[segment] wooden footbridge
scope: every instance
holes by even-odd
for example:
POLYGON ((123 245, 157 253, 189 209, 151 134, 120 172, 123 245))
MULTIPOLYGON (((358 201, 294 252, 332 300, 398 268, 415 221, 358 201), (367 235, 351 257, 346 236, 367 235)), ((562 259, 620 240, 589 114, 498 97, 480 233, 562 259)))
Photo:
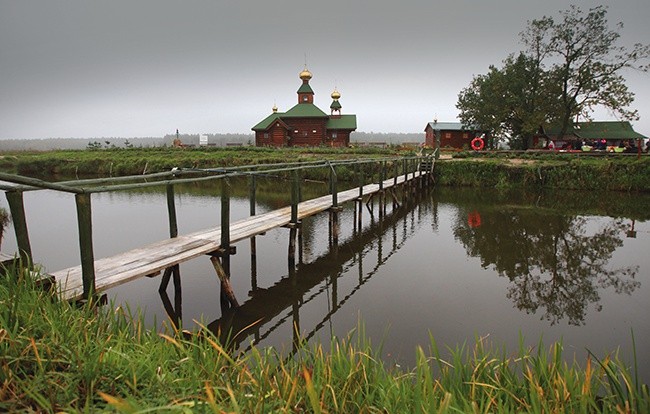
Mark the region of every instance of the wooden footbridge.
POLYGON ((23 263, 33 263, 23 199, 23 192, 48 189, 74 194, 76 202, 81 262, 79 266, 61 270, 48 275, 54 282, 61 298, 67 300, 85 300, 107 289, 144 276, 152 276, 164 271, 162 285, 166 286, 172 274, 179 278, 178 264, 202 255, 209 255, 221 281, 222 291, 232 306, 238 306, 229 284, 229 256, 234 253, 234 244, 279 227, 290 228, 288 257, 292 261, 295 254, 295 240, 302 219, 329 210, 333 237, 338 238, 338 212, 342 203, 357 202, 360 222, 363 202, 369 203, 376 198, 380 204, 380 215, 389 197, 394 205, 400 205, 396 188, 402 188, 402 198, 423 186, 433 184, 434 154, 427 156, 335 161, 326 161, 257 165, 218 169, 174 169, 168 172, 136 176, 52 183, 26 177, 0 173, 0 189, 5 191, 11 212, 19 253, 23 263), (93 193, 125 190, 155 186, 166 186, 170 238, 113 256, 99 259, 94 258, 93 245, 91 197, 93 193), (174 184, 221 179, 221 226, 184 235, 178 234, 174 196, 174 184), (291 199, 287 207, 256 215, 256 177, 269 174, 287 174, 291 180, 291 199), (228 178, 249 176, 250 217, 230 223, 230 194, 228 178), (328 168, 330 189, 328 195, 304 201, 299 200, 301 176, 309 169, 328 168), (354 182, 351 188, 340 191, 336 171, 345 166, 346 170, 354 169, 354 182))

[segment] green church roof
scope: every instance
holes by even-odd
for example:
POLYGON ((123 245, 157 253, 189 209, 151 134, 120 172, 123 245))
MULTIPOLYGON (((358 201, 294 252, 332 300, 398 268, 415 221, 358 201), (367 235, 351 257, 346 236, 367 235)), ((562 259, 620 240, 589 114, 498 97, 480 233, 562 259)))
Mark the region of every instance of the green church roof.
POLYGON ((357 128, 356 115, 341 115, 341 118, 330 118, 327 122, 326 127, 328 130, 341 129, 345 129, 354 130, 357 128))
POLYGON ((268 129, 271 124, 277 119, 281 119, 281 115, 283 115, 283 113, 275 112, 277 113, 273 113, 257 124, 253 127, 251 129, 256 131, 259 130, 264 130, 268 129))
POLYGON ((293 107, 283 114, 282 113, 283 117, 327 117, 328 115, 316 106, 310 103, 299 103, 293 107))
POLYGON ((342 107, 339 101, 337 100, 333 100, 332 104, 330 106, 331 109, 339 109, 339 111, 342 107))

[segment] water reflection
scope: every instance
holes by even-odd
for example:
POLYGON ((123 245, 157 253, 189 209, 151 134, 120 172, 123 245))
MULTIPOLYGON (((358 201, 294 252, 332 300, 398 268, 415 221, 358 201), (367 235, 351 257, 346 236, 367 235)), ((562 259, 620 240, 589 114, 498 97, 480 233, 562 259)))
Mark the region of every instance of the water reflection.
MULTIPOLYGON (((542 196, 519 193, 518 198, 511 195, 492 194, 490 201, 483 195, 454 190, 457 218, 452 227, 454 237, 465 249, 468 256, 480 258, 482 268, 491 268, 510 281, 506 295, 518 309, 530 314, 541 313, 541 318, 554 325, 563 320, 572 325, 584 325, 590 306, 600 312, 601 291, 612 288, 617 294, 631 294, 642 284, 634 278, 639 270, 638 265, 610 268, 612 255, 621 245, 630 228, 629 220, 613 219, 595 225, 589 217, 573 213, 570 206, 556 203, 556 197, 549 197, 550 206, 542 196), (498 201, 503 196, 509 201, 504 205, 498 201)), ((319 257, 303 262, 303 244, 308 251, 316 238, 324 237, 308 220, 300 234, 298 264, 289 261, 286 275, 267 289, 258 287, 256 238, 250 240, 251 263, 249 299, 237 308, 222 307, 222 316, 208 324, 208 328, 237 348, 249 337, 255 342, 262 341, 283 324, 292 323, 295 343, 300 329, 300 308, 324 293, 328 296, 322 319, 300 339, 308 340, 325 325, 349 298, 356 293, 407 240, 418 229, 423 216, 430 218, 431 232, 438 233, 439 199, 448 199, 449 193, 437 191, 395 208, 383 217, 370 215, 366 227, 357 224, 356 208, 350 224, 353 229, 350 235, 339 243, 333 242, 331 232, 327 251, 319 257), (358 281, 344 293, 339 292, 338 279, 353 272, 354 266, 358 266, 358 281), (392 231, 392 243, 383 243, 392 231), (372 251, 373 261, 366 258, 372 251)), ((180 322, 182 318, 180 288, 180 280, 175 275, 174 306, 164 289, 160 291, 164 306, 172 321, 180 322)))
MULTIPOLYGON (((292 323, 294 335, 293 340, 294 348, 300 341, 308 341, 329 322, 337 311, 376 274, 389 259, 402 248, 410 237, 415 232, 424 213, 432 204, 412 200, 397 208, 390 210, 379 221, 373 214, 368 217, 369 223, 362 228, 357 212, 364 206, 356 206, 353 220, 349 224, 352 230, 350 235, 337 242, 333 234, 329 234, 329 248, 325 253, 309 262, 304 262, 301 248, 298 263, 288 260, 287 274, 269 288, 261 288, 257 286, 256 243, 255 237, 251 239, 251 288, 248 300, 236 308, 222 308, 222 316, 208 324, 208 329, 213 332, 225 343, 236 349, 251 336, 253 344, 263 340, 284 324, 292 323), (310 331, 302 332, 300 322, 300 308, 323 295, 327 295, 327 308, 323 310, 323 316, 310 331), (352 273, 357 275, 350 289, 349 282, 344 292, 338 287, 339 278, 352 273), (387 246, 384 240, 387 236, 390 240, 387 246), (419 209, 413 208, 419 202, 419 209), (411 221, 406 220, 410 214, 411 221)), ((173 306, 166 290, 161 289, 160 293, 165 309, 173 322, 182 321, 180 290, 174 292, 175 302, 173 306)), ((299 234, 308 240, 299 242, 308 246, 314 238, 324 236, 317 233, 310 222, 299 234)))
POLYGON ((584 216, 560 214, 552 209, 513 205, 499 208, 478 206, 473 210, 459 209, 460 216, 454 228, 454 235, 464 246, 469 256, 480 257, 482 268, 493 266, 496 271, 510 280, 507 295, 518 309, 531 313, 542 312, 542 318, 554 324, 566 318, 571 325, 583 325, 589 304, 594 304, 597 310, 601 310, 600 293, 601 289, 613 288, 618 293, 630 294, 641 285, 635 278, 639 265, 610 269, 608 265, 614 251, 623 245, 623 238, 628 227, 622 220, 615 219, 597 229, 591 229, 589 220, 584 216))

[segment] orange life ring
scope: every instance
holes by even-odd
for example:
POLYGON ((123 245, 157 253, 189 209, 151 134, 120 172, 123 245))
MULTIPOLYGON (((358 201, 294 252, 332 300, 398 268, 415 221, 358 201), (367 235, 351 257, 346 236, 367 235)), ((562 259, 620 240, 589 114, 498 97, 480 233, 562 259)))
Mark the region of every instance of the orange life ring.
POLYGON ((481 216, 479 212, 478 211, 474 211, 469 213, 468 214, 468 225, 472 228, 476 228, 481 226, 481 216))
POLYGON ((478 151, 483 149, 485 144, 483 139, 480 137, 475 137, 471 142, 471 146, 473 150, 478 151))

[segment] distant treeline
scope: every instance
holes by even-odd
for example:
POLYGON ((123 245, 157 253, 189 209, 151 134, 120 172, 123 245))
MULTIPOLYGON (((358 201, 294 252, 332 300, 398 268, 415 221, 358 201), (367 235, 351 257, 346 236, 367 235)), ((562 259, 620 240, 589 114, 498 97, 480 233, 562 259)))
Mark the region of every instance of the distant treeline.
MULTIPOLYGON (((59 149, 85 149, 141 147, 139 148, 171 146, 177 134, 169 134, 162 137, 143 137, 125 138, 113 137, 91 138, 57 138, 35 139, 16 139, 0 140, 0 151, 43 151, 59 149)), ((387 145, 405 143, 424 142, 424 133, 386 133, 364 132, 353 132, 351 136, 351 143, 383 143, 387 145)), ((200 135, 207 135, 209 146, 248 145, 254 145, 255 138, 252 134, 179 134, 179 138, 184 145, 193 146, 199 146, 200 135)))

